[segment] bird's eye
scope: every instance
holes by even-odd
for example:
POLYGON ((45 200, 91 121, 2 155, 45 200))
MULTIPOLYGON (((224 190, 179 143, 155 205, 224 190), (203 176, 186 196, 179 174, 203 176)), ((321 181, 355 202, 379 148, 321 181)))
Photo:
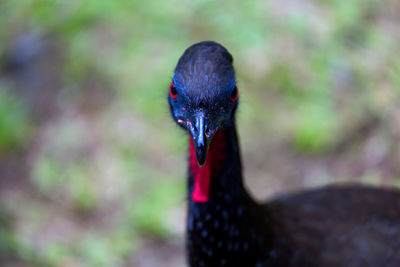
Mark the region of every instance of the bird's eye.
POLYGON ((178 96, 176 87, 174 86, 174 82, 171 82, 169 89, 169 93, 172 98, 174 99, 178 98, 176 97, 178 96))
POLYGON ((238 98, 238 90, 237 86, 235 86, 232 92, 230 97, 230 101, 233 102, 237 100, 238 98))

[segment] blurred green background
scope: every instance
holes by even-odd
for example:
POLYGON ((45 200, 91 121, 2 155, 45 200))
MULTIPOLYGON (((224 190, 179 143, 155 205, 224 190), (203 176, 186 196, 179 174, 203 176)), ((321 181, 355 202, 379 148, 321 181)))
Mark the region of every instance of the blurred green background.
POLYGON ((68 0, 2 0, 0 4, 0 266, 184 266, 184 239, 186 163, 187 136, 170 120, 166 97, 169 83, 178 58, 190 44, 204 40, 214 40, 226 46, 234 56, 241 101, 237 116, 247 185, 259 200, 279 194, 332 183, 359 182, 383 186, 400 186, 400 4, 399 0, 209 1, 68 0))

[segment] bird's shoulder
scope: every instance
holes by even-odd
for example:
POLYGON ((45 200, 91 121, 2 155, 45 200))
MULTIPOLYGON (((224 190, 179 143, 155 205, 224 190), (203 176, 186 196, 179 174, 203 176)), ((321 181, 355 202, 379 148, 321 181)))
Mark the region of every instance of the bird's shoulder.
POLYGON ((300 258, 313 258, 322 266, 340 266, 346 262, 352 266, 393 266, 390 264, 400 264, 400 191, 389 190, 360 186, 349 186, 345 187, 338 186, 321 188, 276 198, 263 205, 269 214, 275 228, 275 238, 287 238, 292 250, 300 258))

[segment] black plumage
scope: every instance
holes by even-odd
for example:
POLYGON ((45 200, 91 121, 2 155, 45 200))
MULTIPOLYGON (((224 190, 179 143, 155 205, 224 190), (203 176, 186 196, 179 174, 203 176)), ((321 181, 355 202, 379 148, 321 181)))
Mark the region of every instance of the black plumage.
POLYGON ((360 186, 336 187, 327 187, 281 197, 264 204, 256 203, 247 192, 243 184, 240 154, 234 116, 238 103, 237 90, 232 57, 225 48, 214 42, 201 42, 188 48, 178 62, 170 89, 169 103, 172 116, 179 125, 188 130, 190 136, 188 194, 189 198, 187 224, 187 245, 189 266, 389 266, 400 266, 400 192, 393 190, 378 189, 360 186))

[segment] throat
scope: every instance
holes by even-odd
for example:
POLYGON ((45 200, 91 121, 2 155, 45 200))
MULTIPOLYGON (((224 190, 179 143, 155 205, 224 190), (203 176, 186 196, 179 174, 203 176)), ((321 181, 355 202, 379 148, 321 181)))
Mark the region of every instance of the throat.
POLYGON ((189 187, 190 197, 193 202, 200 203, 208 202, 217 193, 223 191, 231 191, 233 185, 237 189, 242 189, 241 166, 236 133, 234 127, 222 130, 219 130, 213 137, 210 143, 205 164, 203 167, 198 166, 196 156, 193 140, 190 137, 189 160, 189 187))
POLYGON ((252 199, 245 189, 242 180, 240 156, 238 142, 235 128, 233 127, 218 131, 210 142, 206 163, 201 169, 197 164, 193 142, 190 140, 189 177, 189 198, 187 225, 187 244, 190 266, 199 266, 199 259, 203 259, 204 266, 255 266, 260 259, 260 255, 264 255, 264 232, 259 229, 259 222, 264 222, 264 218, 254 214, 261 214, 260 207, 252 199))

